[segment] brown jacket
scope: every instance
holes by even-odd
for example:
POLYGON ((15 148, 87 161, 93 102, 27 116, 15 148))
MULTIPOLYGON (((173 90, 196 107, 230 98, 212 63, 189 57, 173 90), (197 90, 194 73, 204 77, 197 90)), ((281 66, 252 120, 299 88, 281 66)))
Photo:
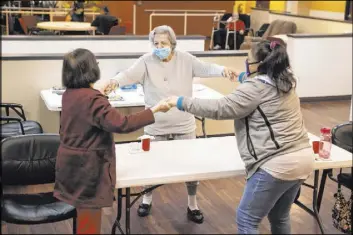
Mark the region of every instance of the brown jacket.
POLYGON ((131 132, 150 124, 154 123, 154 117, 151 110, 147 109, 138 113, 126 116, 119 113, 117 109, 113 108, 108 101, 99 91, 89 88, 82 88, 80 89, 67 89, 64 93, 62 99, 62 110, 60 124, 60 137, 61 141, 56 162, 56 179, 54 191, 54 196, 61 200, 78 208, 99 208, 112 206, 113 200, 113 196, 116 180, 115 145, 112 132, 121 133, 126 133, 131 132))

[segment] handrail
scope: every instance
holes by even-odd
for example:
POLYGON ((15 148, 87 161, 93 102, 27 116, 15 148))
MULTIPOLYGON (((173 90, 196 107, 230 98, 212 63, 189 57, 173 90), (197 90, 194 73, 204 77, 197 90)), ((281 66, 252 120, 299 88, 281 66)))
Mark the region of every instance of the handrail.
MULTIPOLYGON (((70 11, 73 9, 71 8, 62 8, 64 7, 59 8, 55 7, 51 8, 33 7, 6 7, 2 6, 4 7, 0 7, 1 11, 2 9, 7 10, 53 10, 66 11, 70 11)), ((85 13, 87 11, 93 11, 93 9, 91 8, 86 8, 84 9, 85 13)))
POLYGON ((187 35, 187 17, 190 16, 208 16, 219 17, 224 14, 225 10, 167 10, 158 9, 154 10, 145 10, 145 12, 151 12, 151 13, 149 17, 149 31, 152 31, 152 17, 155 16, 184 16, 184 35, 187 35), (164 12, 162 11, 177 12, 184 12, 182 13, 159 13, 155 11, 164 12), (187 13, 192 11, 199 12, 201 13, 187 13))
POLYGON ((190 10, 184 9, 186 10, 180 9, 146 9, 145 12, 163 12, 167 11, 172 12, 206 12, 204 13, 209 12, 223 12, 223 13, 227 11, 225 10, 190 10))
MULTIPOLYGON (((58 15, 67 15, 68 12, 60 11, 52 11, 48 12, 38 11, 17 11, 1 10, 0 12, 3 13, 5 13, 6 17, 6 31, 8 36, 9 34, 9 14, 27 14, 31 15, 36 14, 48 14, 50 15, 50 19, 51 23, 53 20, 53 16, 58 15)), ((85 12, 85 15, 92 15, 94 20, 96 15, 98 15, 101 13, 93 12, 85 12)))

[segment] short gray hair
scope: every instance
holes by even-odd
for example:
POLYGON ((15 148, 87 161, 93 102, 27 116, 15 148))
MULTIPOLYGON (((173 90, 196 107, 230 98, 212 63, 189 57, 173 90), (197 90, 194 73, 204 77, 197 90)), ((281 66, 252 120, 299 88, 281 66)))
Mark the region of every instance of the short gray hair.
POLYGON ((152 44, 154 44, 154 36, 157 34, 167 34, 171 45, 172 50, 174 50, 175 49, 177 44, 176 37, 174 30, 169 26, 165 25, 161 25, 156 27, 151 31, 149 35, 149 39, 152 44))

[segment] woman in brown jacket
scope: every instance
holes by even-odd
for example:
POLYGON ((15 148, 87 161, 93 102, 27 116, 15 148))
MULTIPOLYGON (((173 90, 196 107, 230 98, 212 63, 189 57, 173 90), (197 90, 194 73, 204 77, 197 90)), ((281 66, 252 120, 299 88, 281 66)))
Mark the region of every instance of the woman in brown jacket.
POLYGON ((161 111, 164 112, 169 110, 168 104, 161 102, 152 108, 130 115, 124 116, 111 106, 107 98, 99 91, 92 88, 94 83, 100 79, 100 71, 95 56, 87 49, 77 49, 65 55, 63 62, 62 75, 62 82, 66 89, 62 97, 62 108, 60 124, 60 146, 58 150, 56 165, 56 178, 54 192, 54 196, 60 200, 72 205, 77 208, 78 216, 78 233, 100 233, 101 207, 112 207, 116 177, 115 144, 112 132, 119 133, 126 133, 131 132, 150 124, 154 123, 154 113, 161 111), (88 228, 84 226, 92 226, 88 228))

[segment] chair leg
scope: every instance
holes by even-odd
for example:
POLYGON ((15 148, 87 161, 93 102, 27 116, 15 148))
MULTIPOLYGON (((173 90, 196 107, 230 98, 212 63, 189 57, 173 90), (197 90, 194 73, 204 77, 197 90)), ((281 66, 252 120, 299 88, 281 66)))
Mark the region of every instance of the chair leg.
POLYGON ((73 217, 73 234, 77 234, 77 217, 75 217, 77 216, 73 217))

